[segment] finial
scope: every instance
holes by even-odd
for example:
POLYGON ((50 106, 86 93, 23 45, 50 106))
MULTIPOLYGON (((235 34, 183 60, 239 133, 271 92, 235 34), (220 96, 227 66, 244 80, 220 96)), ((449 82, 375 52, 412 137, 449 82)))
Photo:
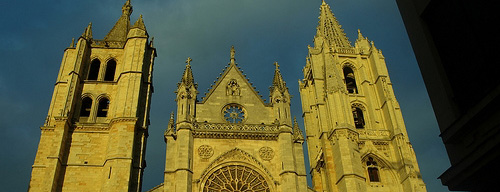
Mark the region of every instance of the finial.
POLYGON ((232 44, 230 51, 230 60, 231 64, 234 64, 235 62, 235 50, 233 45, 232 44))
POLYGON ((75 40, 76 39, 72 38, 72 43, 71 41, 70 48, 71 48, 75 47, 75 40))
POLYGON ((122 7, 122 14, 129 16, 130 16, 133 10, 133 8, 132 8, 130 0, 127 0, 123 6, 122 7))
POLYGON ((190 65, 190 63, 192 60, 189 56, 186 61, 187 65, 190 65))
POLYGON ((275 61, 273 65, 277 66, 276 67, 276 71, 277 70, 279 69, 279 65, 277 61, 275 61))

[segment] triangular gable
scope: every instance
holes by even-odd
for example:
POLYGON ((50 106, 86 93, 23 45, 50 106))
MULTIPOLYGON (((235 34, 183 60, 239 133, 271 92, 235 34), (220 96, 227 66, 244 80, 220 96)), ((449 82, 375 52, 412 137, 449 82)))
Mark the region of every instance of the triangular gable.
POLYGON ((268 106, 265 102, 255 89, 250 83, 248 78, 244 75, 236 64, 229 64, 224 71, 224 73, 217 80, 215 84, 211 87, 209 91, 202 100, 201 105, 210 100, 214 93, 220 91, 221 88, 225 92, 227 92, 228 86, 232 86, 227 84, 232 80, 236 80, 237 85, 234 86, 240 86, 238 91, 238 87, 235 87, 235 90, 231 93, 224 94, 229 97, 232 94, 238 94, 242 97, 254 97, 259 100, 262 104, 268 106))

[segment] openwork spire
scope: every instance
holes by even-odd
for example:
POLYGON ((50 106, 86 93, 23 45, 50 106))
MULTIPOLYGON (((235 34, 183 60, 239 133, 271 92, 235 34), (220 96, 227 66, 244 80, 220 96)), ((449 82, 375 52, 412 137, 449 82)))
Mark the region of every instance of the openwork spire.
POLYGON ((320 9, 320 13, 319 20, 317 28, 317 36, 324 37, 327 42, 328 42, 330 46, 341 47, 352 47, 346 35, 331 10, 329 5, 323 0, 320 9))
POLYGON ((284 93, 288 88, 286 87, 286 83, 283 79, 279 69, 279 65, 278 62, 274 62, 275 68, 276 66, 275 71, 273 81, 271 88, 270 87, 271 92, 276 89, 280 90, 278 91, 284 93))

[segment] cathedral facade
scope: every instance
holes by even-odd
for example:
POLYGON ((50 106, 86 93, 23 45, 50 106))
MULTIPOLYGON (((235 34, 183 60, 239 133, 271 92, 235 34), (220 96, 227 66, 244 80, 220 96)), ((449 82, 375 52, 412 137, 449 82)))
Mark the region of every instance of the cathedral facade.
MULTIPOLYGON (((303 71, 304 77, 299 83, 305 129, 305 135, 300 129, 296 119, 292 118, 290 108, 291 95, 280 71, 278 62, 274 63, 274 75, 269 92, 269 101, 263 99, 242 72, 236 61, 236 52, 233 46, 229 51, 228 64, 204 97, 198 99, 198 86, 191 68, 192 58, 187 59, 184 71, 175 91, 177 108, 171 115, 164 136, 166 147, 164 182, 149 191, 180 192, 295 192, 315 191, 319 192, 356 191, 426 191, 411 144, 407 135, 399 106, 395 98, 382 53, 366 38, 359 32, 355 45, 351 45, 327 4, 323 1, 320 10, 319 25, 303 71), (305 152, 302 145, 308 141, 308 149, 310 170, 306 170, 305 152), (307 187, 307 174, 311 174, 313 186, 307 187)), ((150 97, 153 91, 152 74, 156 50, 149 38, 141 16, 134 24, 130 24, 131 3, 127 0, 122 9, 122 15, 103 40, 93 39, 91 25, 87 27, 81 37, 65 50, 46 122, 41 128, 41 137, 31 176, 29 191, 141 191, 142 175, 145 165, 145 150, 149 120, 150 97)))

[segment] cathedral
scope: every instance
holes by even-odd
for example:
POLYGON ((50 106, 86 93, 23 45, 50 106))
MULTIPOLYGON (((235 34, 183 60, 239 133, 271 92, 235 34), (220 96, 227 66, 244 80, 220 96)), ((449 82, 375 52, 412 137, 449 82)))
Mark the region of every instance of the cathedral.
MULTIPOLYGON (((191 58, 187 58, 185 68, 175 92, 177 108, 171 115, 164 136, 166 147, 164 181, 148 191, 155 192, 346 192, 426 192, 413 149, 408 138, 400 108, 396 100, 383 56, 380 50, 359 31, 354 45, 349 41, 328 5, 323 1, 320 7, 319 23, 303 69, 303 79, 298 82, 305 128, 304 134, 290 111, 291 96, 280 70, 278 61, 274 63, 274 74, 269 91, 269 100, 262 99, 236 62, 237 55, 234 46, 229 49, 228 62, 207 94, 200 98, 191 58), (307 184, 308 174, 312 179, 312 187, 307 184), (303 145, 306 141, 308 148, 304 152, 303 145), (311 166, 306 171, 306 163, 311 166)), ((85 30, 64 52, 47 117, 41 129, 40 141, 32 169, 29 191, 141 191, 148 134, 150 104, 153 91, 153 69, 156 50, 149 36, 141 16, 131 25, 132 4, 127 0, 123 6, 121 17, 102 40, 93 39, 91 23, 85 30)))

